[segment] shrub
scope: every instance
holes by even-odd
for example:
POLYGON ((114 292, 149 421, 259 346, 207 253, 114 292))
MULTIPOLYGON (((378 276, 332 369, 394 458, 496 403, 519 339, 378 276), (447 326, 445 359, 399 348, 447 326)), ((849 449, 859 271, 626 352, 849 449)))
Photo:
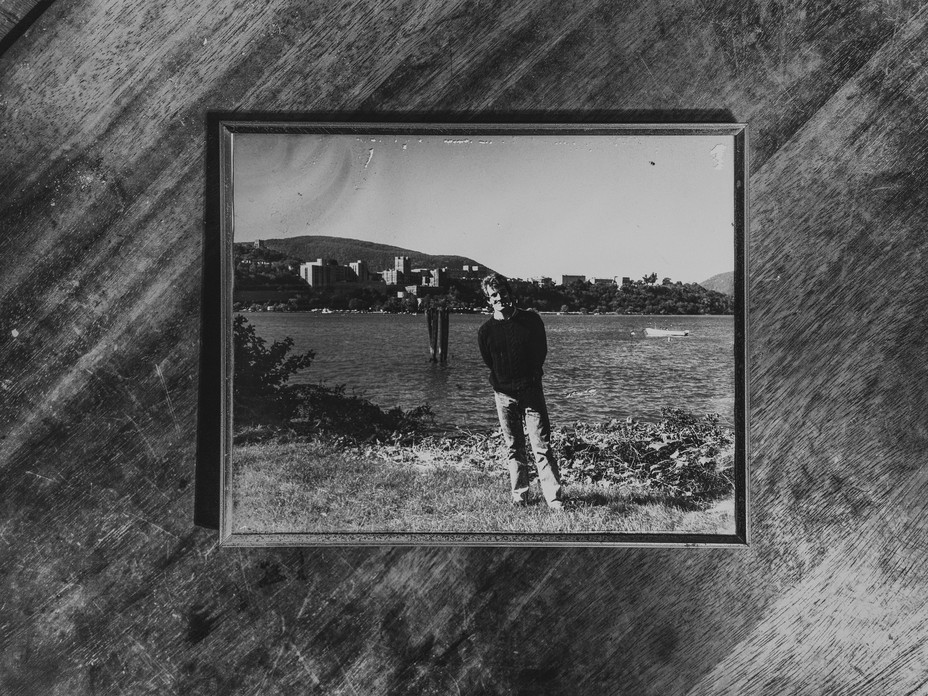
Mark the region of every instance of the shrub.
POLYGON ((408 444, 425 435, 433 426, 434 418, 428 405, 405 411, 400 408, 384 410, 358 395, 348 395, 344 385, 329 387, 321 385, 288 385, 288 380, 296 371, 310 367, 315 356, 314 350, 289 356, 294 344, 291 336, 268 346, 266 340, 258 336, 255 328, 243 316, 236 316, 233 323, 234 368, 233 397, 236 444, 266 440, 325 434, 346 442, 376 441, 395 444, 408 444))
POLYGON ((271 423, 285 421, 293 416, 298 404, 297 393, 286 384, 290 377, 299 370, 310 366, 315 356, 313 351, 288 356, 293 346, 293 338, 287 337, 282 341, 276 341, 268 347, 266 340, 258 336, 254 327, 240 314, 233 320, 233 355, 234 365, 233 388, 233 414, 236 424, 271 423))
POLYGON ((733 489, 732 466, 732 434, 720 426, 718 414, 709 414, 700 418, 682 410, 665 408, 661 411, 662 419, 658 424, 636 422, 630 419, 597 424, 577 424, 572 431, 562 430, 554 433, 553 442, 564 482, 619 484, 657 490, 673 497, 702 502, 720 497, 733 489))
POLYGON ((361 396, 346 394, 345 385, 330 387, 319 385, 298 386, 295 390, 299 399, 292 427, 299 433, 323 433, 356 442, 377 440, 382 443, 409 444, 423 436, 433 425, 434 417, 429 406, 425 405, 406 411, 398 407, 388 410, 384 410, 361 396))

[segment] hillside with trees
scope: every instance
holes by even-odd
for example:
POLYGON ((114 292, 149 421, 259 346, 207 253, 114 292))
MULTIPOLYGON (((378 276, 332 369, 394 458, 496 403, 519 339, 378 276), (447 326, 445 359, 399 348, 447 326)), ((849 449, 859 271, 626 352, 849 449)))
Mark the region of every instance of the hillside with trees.
POLYGON ((270 286, 292 286, 301 288, 306 285, 299 275, 300 259, 272 249, 255 247, 252 243, 233 244, 233 261, 235 290, 261 289, 270 286))
POLYGON ((703 288, 723 293, 730 296, 734 296, 734 271, 727 272, 715 275, 710 278, 699 283, 703 288))

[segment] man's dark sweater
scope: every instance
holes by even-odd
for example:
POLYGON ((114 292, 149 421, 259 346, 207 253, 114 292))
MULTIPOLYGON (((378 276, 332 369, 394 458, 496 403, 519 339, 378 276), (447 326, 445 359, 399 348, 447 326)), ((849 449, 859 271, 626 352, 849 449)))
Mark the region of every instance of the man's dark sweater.
POLYGON ((496 391, 512 395, 529 388, 541 386, 542 368, 547 352, 546 334, 542 318, 536 313, 519 309, 510 319, 490 319, 481 326, 478 332, 478 343, 483 360, 490 369, 490 383, 496 391))

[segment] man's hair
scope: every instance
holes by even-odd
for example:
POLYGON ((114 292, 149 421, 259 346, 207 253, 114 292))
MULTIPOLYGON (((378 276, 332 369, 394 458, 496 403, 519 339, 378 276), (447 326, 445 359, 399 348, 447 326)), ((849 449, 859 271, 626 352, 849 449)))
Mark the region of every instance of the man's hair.
POLYGON ((481 287, 485 296, 489 295, 488 289, 493 289, 497 290, 501 289, 505 289, 510 296, 514 293, 513 292, 508 279, 504 276, 498 273, 493 273, 481 279, 481 287))

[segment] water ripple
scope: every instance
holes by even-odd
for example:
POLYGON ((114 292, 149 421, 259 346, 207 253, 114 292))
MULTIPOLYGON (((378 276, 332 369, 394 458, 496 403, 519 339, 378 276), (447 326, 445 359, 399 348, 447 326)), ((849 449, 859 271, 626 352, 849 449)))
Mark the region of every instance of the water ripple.
MULTIPOLYGON (((662 406, 680 407, 699 413, 718 412, 729 427, 734 421, 734 328, 733 317, 673 317, 544 315, 550 349, 545 368, 545 390, 554 427, 578 420, 604 420, 630 416, 644 420, 658 420, 662 406), (690 330, 686 338, 645 338, 643 329, 648 326, 690 330)), ((277 313, 247 313, 246 318, 257 327, 258 334, 271 342, 291 335, 295 351, 314 350, 317 358, 311 367, 293 378, 292 383, 342 384, 385 408, 411 408, 428 402, 441 422, 477 429, 496 427, 496 417, 487 370, 480 358, 476 342, 477 328, 487 317, 471 315, 451 315, 448 364, 430 364, 425 316, 364 314, 277 313)))

